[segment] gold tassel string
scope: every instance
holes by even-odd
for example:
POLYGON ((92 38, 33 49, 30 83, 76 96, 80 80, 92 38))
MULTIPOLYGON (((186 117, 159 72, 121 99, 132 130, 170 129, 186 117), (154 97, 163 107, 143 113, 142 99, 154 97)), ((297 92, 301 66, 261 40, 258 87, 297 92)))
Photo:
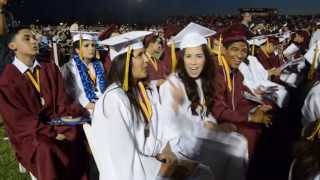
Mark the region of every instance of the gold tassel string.
POLYGON ((129 45, 127 52, 125 66, 124 78, 123 82, 122 87, 124 91, 128 91, 129 87, 129 83, 128 80, 129 82, 128 76, 129 78, 129 70, 130 60, 132 48, 129 45))

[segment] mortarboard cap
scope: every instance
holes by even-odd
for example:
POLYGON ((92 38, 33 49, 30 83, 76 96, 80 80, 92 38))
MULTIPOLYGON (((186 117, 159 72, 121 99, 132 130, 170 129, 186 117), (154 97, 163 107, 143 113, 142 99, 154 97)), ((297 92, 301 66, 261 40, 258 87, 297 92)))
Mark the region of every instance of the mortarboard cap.
POLYGON ((260 46, 266 42, 267 42, 267 38, 261 38, 257 39, 253 38, 254 39, 247 40, 248 44, 258 46, 260 46))
POLYGON ((176 43, 178 48, 183 49, 189 47, 194 47, 199 46, 205 44, 207 44, 207 40, 206 38, 215 34, 216 34, 216 32, 210 29, 195 23, 192 23, 192 22, 188 25, 176 35, 173 39, 171 43, 176 43))
POLYGON ((111 61, 115 59, 117 57, 122 54, 127 54, 126 57, 124 77, 122 87, 124 91, 128 91, 129 87, 129 74, 130 58, 131 50, 139 49, 144 48, 142 41, 144 37, 152 33, 153 32, 145 31, 134 31, 126 33, 116 36, 115 36, 100 42, 101 45, 106 45, 110 46, 110 57, 111 61))
POLYGON ((80 39, 83 40, 88 40, 95 41, 97 40, 97 36, 98 32, 89 32, 75 31, 71 31, 72 37, 72 41, 75 42, 79 41, 80 39))
POLYGON ((137 49, 144 48, 142 41, 144 37, 152 33, 153 32, 145 31, 132 31, 127 33, 126 33, 112 37, 100 42, 99 44, 101 45, 105 45, 110 46, 110 56, 111 60, 113 60, 118 56, 127 52, 130 46, 131 51, 132 50, 137 49))
POLYGON ((247 32, 244 26, 240 24, 234 24, 232 25, 224 31, 223 30, 222 35, 223 40, 222 42, 224 45, 227 44, 238 41, 241 41, 246 42, 247 40, 247 32))

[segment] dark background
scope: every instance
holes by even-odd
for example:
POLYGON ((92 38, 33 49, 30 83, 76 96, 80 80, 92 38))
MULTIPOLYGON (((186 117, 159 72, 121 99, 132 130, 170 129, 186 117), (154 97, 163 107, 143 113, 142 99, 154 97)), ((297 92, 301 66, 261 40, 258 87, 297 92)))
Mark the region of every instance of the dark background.
POLYGON ((158 22, 168 16, 181 15, 194 15, 231 14, 238 13, 238 8, 277 8, 281 14, 320 14, 320 0, 268 0, 266 1, 258 0, 176 0, 11 0, 9 8, 11 12, 13 12, 16 18, 24 23, 34 23, 37 19, 41 23, 48 23, 69 22, 80 21, 80 23, 91 24, 96 24, 100 21, 102 23, 107 23, 112 21, 120 23, 158 22))

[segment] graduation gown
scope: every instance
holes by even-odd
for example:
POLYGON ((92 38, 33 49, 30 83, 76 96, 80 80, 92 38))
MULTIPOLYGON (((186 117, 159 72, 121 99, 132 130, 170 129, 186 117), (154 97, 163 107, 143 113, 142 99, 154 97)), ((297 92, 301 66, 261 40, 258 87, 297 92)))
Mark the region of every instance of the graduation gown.
POLYGON ((317 82, 316 82, 312 89, 309 92, 306 98, 305 99, 304 104, 301 110, 302 112, 302 123, 305 128, 308 124, 309 124, 319 119, 320 117, 320 104, 319 100, 320 94, 320 85, 319 81, 317 82))
POLYGON ((216 70, 215 87, 216 93, 214 99, 214 105, 212 109, 213 116, 216 118, 219 123, 227 122, 235 124, 238 128, 238 132, 245 136, 248 140, 249 154, 252 155, 254 151, 256 145, 262 132, 262 126, 257 124, 248 122, 249 112, 256 108, 258 104, 254 102, 248 100, 243 96, 244 92, 251 92, 242 82, 243 78, 242 74, 238 70, 234 70, 231 74, 231 77, 233 84, 232 92, 228 90, 225 73, 222 67, 218 66, 216 70))
MULTIPOLYGON (((163 119, 163 111, 159 111, 160 107, 159 96, 155 84, 151 88, 147 90, 147 94, 151 102, 153 111, 151 121, 148 138, 145 135, 145 123, 141 121, 142 117, 141 113, 137 113, 131 109, 128 98, 122 89, 118 84, 114 83, 109 86, 104 94, 97 103, 93 115, 92 124, 91 128, 93 133, 94 138, 89 139, 91 148, 95 149, 94 154, 99 171, 100 179, 143 180, 166 179, 158 176, 161 164, 154 156, 161 153, 167 143, 179 134, 178 131, 173 131, 174 127, 178 128, 178 125, 173 125, 173 127, 167 126, 170 119, 163 119)), ((211 172, 204 167, 198 166, 195 174, 187 178, 189 180, 213 180, 211 172)))
MULTIPOLYGON (((162 114, 167 116, 161 119, 167 119, 167 126, 171 128, 177 126, 176 130, 172 130, 166 133, 167 135, 174 132, 180 132, 175 141, 172 135, 170 141, 172 149, 178 154, 182 154, 185 156, 179 158, 184 158, 186 157, 190 159, 201 163, 210 167, 215 177, 220 180, 245 179, 246 168, 246 164, 248 156, 247 141, 243 136, 235 132, 233 133, 228 133, 210 130, 204 127, 204 122, 209 121, 213 123, 217 122, 210 112, 208 116, 198 112, 198 115, 192 114, 190 107, 191 103, 186 93, 185 86, 177 74, 171 74, 165 83, 160 86, 160 94, 162 110, 162 114), (173 85, 182 89, 184 94, 182 103, 177 112, 172 111, 172 107, 173 99, 171 93, 172 84, 173 85)), ((196 80, 199 96, 202 102, 204 101, 204 97, 200 79, 196 80)))
MULTIPOLYGON (((74 60, 75 59, 71 59, 68 63, 64 64, 62 68, 61 67, 61 72, 65 81, 66 90, 71 97, 77 101, 84 107, 90 102, 88 98, 86 96, 83 85, 81 80, 80 73, 74 60)), ((95 92, 95 93, 98 99, 103 93, 101 89, 98 82, 98 78, 97 78, 95 86, 96 91, 95 92)), ((100 66, 103 67, 103 63, 99 62, 100 66)))
MULTIPOLYGON (((157 59, 153 58, 154 60, 153 61, 157 64, 157 68, 156 69, 150 60, 148 62, 147 70, 148 76, 148 80, 153 80, 166 79, 166 77, 170 74, 171 70, 170 67, 172 66, 170 65, 171 61, 167 61, 170 59, 166 58, 162 58, 159 60, 155 60, 157 59)), ((150 56, 149 58, 151 58, 150 56)))
MULTIPOLYGON (((167 76, 171 74, 172 68, 171 51, 170 47, 166 46, 164 46, 164 51, 159 60, 156 60, 158 68, 158 70, 155 69, 155 68, 149 60, 147 70, 148 74, 148 79, 149 81, 162 79, 166 79, 167 76)), ((150 58, 149 56, 148 58, 150 58)))
MULTIPOLYGON (((61 72, 65 81, 66 90, 71 97, 76 101, 78 102, 84 107, 89 103, 90 103, 89 99, 87 98, 84 90, 83 84, 81 80, 80 74, 75 62, 72 58, 68 63, 64 64, 65 65, 61 68, 61 72)), ((83 125, 83 129, 85 133, 87 139, 89 143, 93 141, 88 140, 93 138, 92 133, 92 129, 90 125, 91 124, 86 123, 84 124, 83 125)), ((101 97, 103 93, 98 83, 96 83, 95 89, 96 89, 95 93, 97 98, 101 97)), ((92 148, 90 152, 94 153, 95 149, 92 148)), ((103 67, 103 64, 99 62, 100 66, 103 67)), ((90 115, 93 111, 90 109, 90 111, 89 109, 90 115)), ((99 82, 98 77, 96 81, 97 82, 99 82)))
POLYGON ((1 105, 0 112, 4 119, 6 130, 15 151, 17 160, 38 179, 44 180, 63 179, 86 179, 85 171, 87 160, 87 156, 83 142, 83 133, 78 126, 51 126, 46 124, 50 119, 63 117, 67 116, 78 117, 87 113, 85 109, 82 108, 80 104, 71 102, 66 95, 64 90, 63 79, 57 67, 52 63, 41 63, 40 72, 40 76, 41 94, 45 101, 44 106, 41 106, 40 98, 38 93, 29 79, 17 69, 15 65, 9 64, 4 68, 4 73, 0 78, 0 103, 1 105), (55 139, 58 133, 65 135, 67 140, 59 141, 55 139))
POLYGON ((276 56, 273 52, 269 57, 259 48, 256 52, 255 57, 256 55, 256 57, 262 65, 264 68, 264 69, 268 70, 273 68, 277 68, 281 66, 283 63, 278 56, 276 56))
POLYGON ((156 178, 160 167, 160 162, 153 157, 149 156, 154 156, 161 152, 166 143, 162 141, 161 135, 158 129, 158 120, 156 114, 157 114, 154 107, 153 116, 150 127, 149 137, 145 138, 145 124, 141 113, 137 114, 131 107, 128 97, 119 85, 115 83, 109 86, 101 98, 96 102, 96 106, 93 113, 91 129, 93 137, 90 143, 91 148, 96 149, 93 153, 100 174, 100 179, 107 180, 119 179, 124 180, 151 180, 156 178))
POLYGON ((256 57, 252 56, 248 56, 248 64, 242 62, 239 67, 239 71, 240 71, 244 78, 243 84, 248 88, 249 88, 252 93, 254 93, 254 90, 258 88, 259 86, 268 87, 276 86, 278 89, 273 95, 276 99, 271 101, 274 103, 279 107, 281 108, 288 103, 288 93, 286 89, 282 86, 269 80, 268 77, 268 72, 257 59, 256 57))

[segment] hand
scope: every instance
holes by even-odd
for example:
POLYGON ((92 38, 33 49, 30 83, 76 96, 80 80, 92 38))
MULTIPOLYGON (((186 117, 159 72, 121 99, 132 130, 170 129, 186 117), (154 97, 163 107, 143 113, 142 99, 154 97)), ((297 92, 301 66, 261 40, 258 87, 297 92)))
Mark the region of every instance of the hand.
POLYGON ((93 103, 89 103, 84 107, 89 110, 94 110, 95 106, 95 104, 93 103))
POLYGON ((66 136, 62 134, 57 134, 56 139, 57 140, 62 141, 66 139, 66 136))
POLYGON ((175 155, 171 150, 171 148, 169 144, 167 144, 164 150, 156 157, 157 159, 158 160, 162 162, 159 173, 160 173, 161 176, 167 177, 171 177, 173 175, 175 168, 176 167, 178 163, 177 159, 175 155))
POLYGON ((257 87, 259 88, 254 89, 254 94, 258 96, 262 96, 264 93, 263 89, 265 88, 262 86, 257 87))
POLYGON ((269 77, 274 76, 280 76, 281 72, 281 69, 279 68, 273 68, 268 70, 268 75, 269 77))
POLYGON ((272 109, 273 108, 269 105, 261 105, 263 106, 259 106, 254 113, 250 115, 249 122, 261 124, 265 124, 267 127, 272 123, 271 120, 271 115, 270 115, 266 113, 272 109))
POLYGON ((171 87, 171 94, 173 99, 172 106, 173 110, 176 112, 177 112, 180 105, 182 105, 184 96, 184 93, 182 88, 177 86, 174 84, 169 80, 167 81, 170 83, 171 87))

